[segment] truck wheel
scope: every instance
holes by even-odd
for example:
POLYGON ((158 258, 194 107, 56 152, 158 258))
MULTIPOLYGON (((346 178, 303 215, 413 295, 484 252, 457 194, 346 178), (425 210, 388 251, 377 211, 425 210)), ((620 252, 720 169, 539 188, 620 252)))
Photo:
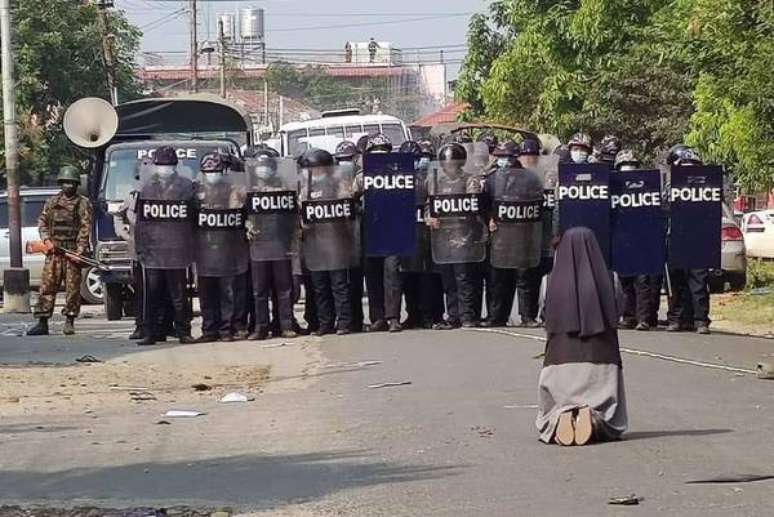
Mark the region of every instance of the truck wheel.
POLYGON ((123 314, 123 299, 122 301, 123 287, 121 284, 105 284, 103 288, 105 309, 107 320, 111 321, 120 320, 123 314))
POLYGON ((81 297, 86 304, 93 305, 101 304, 103 301, 104 294, 102 281, 99 276, 99 272, 95 267, 82 270, 80 290, 81 297))

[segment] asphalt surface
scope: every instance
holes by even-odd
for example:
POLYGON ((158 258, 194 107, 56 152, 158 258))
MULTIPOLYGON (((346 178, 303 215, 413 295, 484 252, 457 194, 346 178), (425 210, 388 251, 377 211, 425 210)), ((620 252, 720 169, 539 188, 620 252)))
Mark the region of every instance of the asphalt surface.
POLYGON ((251 404, 227 407, 202 399, 203 417, 156 426, 160 413, 175 401, 104 409, 97 418, 78 409, 5 417, 0 403, 0 504, 94 505, 114 507, 184 505, 211 508, 228 506, 238 511, 272 515, 442 516, 589 515, 761 516, 774 514, 774 480, 691 484, 687 482, 745 475, 774 475, 774 381, 757 380, 751 373, 759 360, 774 361, 774 341, 736 336, 621 332, 631 432, 621 442, 566 448, 539 444, 534 424, 538 374, 543 346, 540 330, 504 329, 505 333, 461 330, 366 334, 291 342, 279 347, 279 341, 193 348, 170 345, 153 352, 142 350, 125 340, 131 322, 108 323, 97 319, 78 321, 78 337, 21 338, 12 335, 20 326, 18 317, 0 319, 0 363, 9 369, 37 363, 55 369, 86 353, 108 360, 125 361, 156 353, 154 361, 173 361, 195 352, 198 361, 241 361, 254 360, 274 366, 264 393, 251 404), (633 494, 643 498, 638 507, 609 506, 607 499, 633 494), (411 384, 377 389, 369 385, 393 382, 411 384))

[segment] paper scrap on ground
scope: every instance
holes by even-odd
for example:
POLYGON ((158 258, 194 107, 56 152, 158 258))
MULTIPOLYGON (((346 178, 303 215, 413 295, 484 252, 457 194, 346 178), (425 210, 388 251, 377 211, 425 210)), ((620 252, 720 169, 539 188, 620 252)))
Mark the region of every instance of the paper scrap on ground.
POLYGON ((220 401, 222 403, 244 403, 255 399, 250 397, 244 394, 236 392, 232 392, 225 395, 220 401))
POLYGON ((164 417, 165 416, 171 418, 188 418, 201 416, 206 415, 206 413, 194 410, 170 410, 165 413, 164 417))
POLYGON ((411 381, 402 381, 400 382, 391 382, 376 384, 369 385, 368 388, 373 389, 402 386, 407 385, 413 384, 412 383, 411 381))

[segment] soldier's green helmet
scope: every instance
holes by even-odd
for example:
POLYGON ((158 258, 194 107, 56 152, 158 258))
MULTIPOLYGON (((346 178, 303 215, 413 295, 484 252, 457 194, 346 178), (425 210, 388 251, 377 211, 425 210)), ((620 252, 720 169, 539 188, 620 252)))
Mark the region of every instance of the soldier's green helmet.
POLYGON ((81 180, 79 170, 74 166, 70 165, 66 165, 61 168, 58 175, 56 179, 57 183, 65 181, 76 182, 74 183, 80 184, 81 180))

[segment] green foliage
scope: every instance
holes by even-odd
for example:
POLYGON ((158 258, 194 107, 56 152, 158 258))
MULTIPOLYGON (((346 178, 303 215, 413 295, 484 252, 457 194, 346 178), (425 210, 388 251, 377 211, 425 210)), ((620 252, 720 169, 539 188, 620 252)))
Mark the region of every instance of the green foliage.
POLYGON ((472 105, 468 116, 524 125, 541 132, 555 132, 561 139, 580 129, 598 138, 610 132, 620 135, 625 142, 653 161, 674 143, 685 141, 698 147, 708 161, 724 164, 743 188, 749 191, 774 187, 774 82, 769 78, 774 66, 774 11, 771 3, 752 0, 518 0, 492 0, 489 14, 472 17, 468 37, 469 52, 460 74, 457 96, 472 105))
MULTIPOLYGON (((13 39, 15 54, 15 68, 21 180, 24 184, 36 183, 63 164, 82 161, 85 157, 68 142, 62 131, 62 117, 66 108, 74 101, 86 96, 109 98, 106 69, 102 52, 102 42, 96 6, 66 0, 12 0, 13 39)), ((108 14, 110 28, 113 35, 114 68, 120 100, 129 100, 138 96, 139 90, 133 72, 134 55, 139 46, 140 32, 129 24, 122 13, 113 11, 108 14)))
POLYGON ((748 260, 747 275, 747 288, 751 289, 763 287, 774 287, 774 262, 755 259, 748 260))

